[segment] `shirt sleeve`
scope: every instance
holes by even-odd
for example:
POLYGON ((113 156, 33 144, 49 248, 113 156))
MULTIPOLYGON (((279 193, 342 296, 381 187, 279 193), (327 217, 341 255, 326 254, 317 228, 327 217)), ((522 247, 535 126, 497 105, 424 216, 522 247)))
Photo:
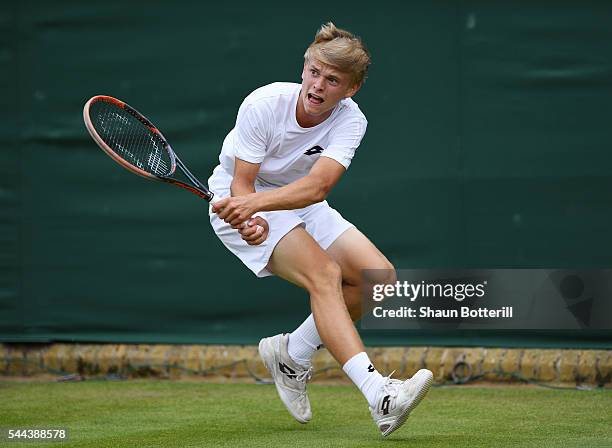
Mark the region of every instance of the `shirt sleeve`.
POLYGON ((259 107, 253 104, 244 104, 239 110, 235 128, 234 149, 234 153, 237 158, 252 163, 261 163, 265 156, 268 144, 268 126, 269 118, 264 104, 259 107))
POLYGON ((362 115, 340 124, 330 133, 330 142, 327 148, 323 151, 321 155, 335 160, 348 169, 357 148, 359 146, 367 128, 367 120, 362 115))

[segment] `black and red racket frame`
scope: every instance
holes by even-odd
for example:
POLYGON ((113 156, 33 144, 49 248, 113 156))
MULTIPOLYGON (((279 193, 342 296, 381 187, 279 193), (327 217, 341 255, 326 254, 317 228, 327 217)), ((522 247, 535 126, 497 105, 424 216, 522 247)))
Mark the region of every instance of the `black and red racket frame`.
POLYGON ((212 201, 214 194, 192 174, 174 152, 163 135, 149 120, 136 110, 124 102, 113 97, 102 95, 97 95, 88 100, 84 107, 83 114, 86 127, 91 136, 101 149, 111 157, 116 162, 128 170, 138 175, 147 179, 161 181, 173 184, 188 190, 209 202, 212 201), (124 110, 141 122, 150 132, 155 134, 161 141, 168 153, 171 161, 171 167, 169 176, 161 176, 150 173, 139 168, 128 162, 111 148, 97 132, 92 122, 90 115, 90 108, 92 104, 101 101, 110 103, 124 110), (191 183, 191 185, 170 176, 175 172, 176 166, 191 183))

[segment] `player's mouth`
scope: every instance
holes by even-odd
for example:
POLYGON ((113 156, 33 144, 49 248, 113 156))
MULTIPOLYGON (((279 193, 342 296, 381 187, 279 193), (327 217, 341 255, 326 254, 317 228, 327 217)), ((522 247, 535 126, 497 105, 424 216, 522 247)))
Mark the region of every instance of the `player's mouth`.
POLYGON ((325 100, 321 97, 317 95, 310 93, 307 94, 307 99, 309 103, 316 105, 319 105, 323 103, 324 101, 325 100))

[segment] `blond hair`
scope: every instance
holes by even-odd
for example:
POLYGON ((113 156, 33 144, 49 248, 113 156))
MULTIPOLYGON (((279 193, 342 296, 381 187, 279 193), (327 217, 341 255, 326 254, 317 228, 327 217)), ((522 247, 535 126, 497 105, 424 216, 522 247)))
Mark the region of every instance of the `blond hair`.
POLYGON ((342 72, 352 74, 354 83, 359 85, 364 82, 367 76, 368 67, 371 61, 369 52, 362 42, 360 38, 345 30, 336 27, 331 21, 321 26, 316 34, 315 38, 306 51, 304 55, 305 61, 317 60, 342 72))

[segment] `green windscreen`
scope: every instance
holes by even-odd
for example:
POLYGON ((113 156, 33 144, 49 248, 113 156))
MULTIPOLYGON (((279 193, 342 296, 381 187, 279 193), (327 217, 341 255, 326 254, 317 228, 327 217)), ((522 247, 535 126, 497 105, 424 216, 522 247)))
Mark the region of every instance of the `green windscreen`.
MULTIPOLYGON (((146 2, 96 2, 5 0, 0 6, 0 95, 3 99, 0 139, 0 341, 88 341, 241 344, 296 327, 310 312, 307 294, 277 278, 257 279, 217 240, 208 222, 207 203, 183 190, 139 178, 117 166, 93 144, 83 124, 82 107, 89 97, 104 93, 128 102, 156 124, 192 172, 204 182, 216 165, 223 138, 233 126, 241 100, 254 89, 274 81, 300 82, 304 51, 320 25, 330 20, 362 36, 374 58, 368 80, 355 98, 368 120, 368 131, 346 175, 331 194, 329 202, 365 233, 398 268, 611 268, 612 262, 612 3, 601 1, 492 1, 331 2, 322 8, 287 2, 146 2)), ((611 347, 612 332, 488 332, 363 332, 366 343, 382 345, 438 344, 449 345, 611 347)))

